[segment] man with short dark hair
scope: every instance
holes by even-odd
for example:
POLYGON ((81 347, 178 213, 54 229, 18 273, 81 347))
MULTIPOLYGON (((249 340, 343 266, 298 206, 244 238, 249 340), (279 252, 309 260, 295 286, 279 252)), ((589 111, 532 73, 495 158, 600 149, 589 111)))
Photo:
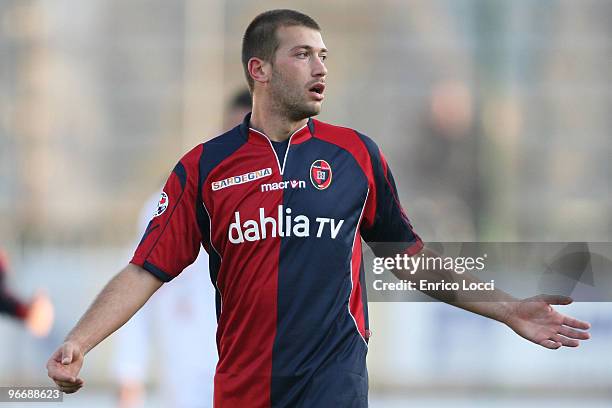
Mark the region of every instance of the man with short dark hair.
MULTIPOLYGON (((109 283, 48 363, 49 374, 64 392, 76 392, 84 383, 77 376, 85 353, 129 319, 161 284, 174 278, 197 257, 201 243, 210 255, 210 270, 217 297, 219 363, 215 374, 214 397, 216 407, 367 407, 368 384, 366 365, 367 344, 370 335, 360 237, 372 245, 376 254, 388 249, 379 243, 392 243, 397 254, 429 254, 400 206, 393 177, 384 157, 372 139, 354 130, 324 123, 311 118, 320 112, 326 85, 326 60, 328 52, 316 22, 304 14, 289 10, 273 10, 257 16, 246 30, 243 42, 243 63, 253 98, 253 109, 241 125, 191 150, 176 165, 164 188, 155 216, 150 222, 130 264, 109 283)), ((567 304, 570 299, 551 296, 519 301, 498 290, 491 294, 488 302, 465 303, 457 295, 433 291, 425 293, 454 305, 504 323, 526 339, 546 347, 578 346, 578 339, 588 339, 588 324, 557 313, 548 304, 567 304)), ((419 276, 433 280, 452 279, 452 270, 418 270, 419 276)), ((403 280, 413 276, 395 272, 403 280)))

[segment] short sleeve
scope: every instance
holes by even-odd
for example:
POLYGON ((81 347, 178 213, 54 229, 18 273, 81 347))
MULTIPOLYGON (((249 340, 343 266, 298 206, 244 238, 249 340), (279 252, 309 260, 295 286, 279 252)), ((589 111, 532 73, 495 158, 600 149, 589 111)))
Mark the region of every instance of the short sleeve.
POLYGON ((188 153, 177 163, 164 186, 157 206, 149 222, 130 262, 143 268, 151 273, 164 282, 168 282, 179 274, 197 258, 201 244, 201 235, 196 218, 196 211, 199 179, 198 174, 198 165, 202 147, 201 145, 188 153))
POLYGON ((404 253, 411 255, 418 253, 423 247, 423 242, 413 229, 412 225, 400 203, 393 175, 381 151, 372 140, 360 134, 369 152, 372 168, 372 179, 366 207, 365 218, 362 223, 360 231, 363 239, 367 242, 377 256, 393 256, 399 253, 404 253))

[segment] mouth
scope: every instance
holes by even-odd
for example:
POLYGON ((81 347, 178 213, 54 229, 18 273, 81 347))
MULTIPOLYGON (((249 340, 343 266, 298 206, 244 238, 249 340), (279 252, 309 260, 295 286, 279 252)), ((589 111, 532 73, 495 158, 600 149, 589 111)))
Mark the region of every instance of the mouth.
POLYGON ((309 88, 309 93, 314 99, 319 100, 319 101, 324 99, 324 95, 325 85, 324 83, 317 83, 315 84, 309 88))

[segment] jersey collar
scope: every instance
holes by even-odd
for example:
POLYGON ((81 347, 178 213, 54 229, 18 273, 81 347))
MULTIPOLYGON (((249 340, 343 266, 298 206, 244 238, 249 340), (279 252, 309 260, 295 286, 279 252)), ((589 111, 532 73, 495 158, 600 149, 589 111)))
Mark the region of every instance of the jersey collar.
MULTIPOLYGON (((245 117, 240 126, 240 133, 248 142, 261 145, 269 145, 269 142, 262 137, 266 137, 263 133, 254 130, 249 127, 251 113, 249 112, 245 117)), ((290 137, 290 144, 293 145, 302 143, 314 136, 314 122, 312 118, 309 118, 306 126, 300 129, 290 137)))

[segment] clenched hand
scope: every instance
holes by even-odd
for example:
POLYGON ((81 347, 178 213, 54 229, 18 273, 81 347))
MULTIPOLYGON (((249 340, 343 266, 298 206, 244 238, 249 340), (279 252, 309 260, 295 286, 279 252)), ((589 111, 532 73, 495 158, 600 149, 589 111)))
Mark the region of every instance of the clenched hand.
POLYGON ((72 342, 68 341, 61 345, 59 349, 52 355, 47 364, 48 375, 57 385, 60 390, 66 393, 73 393, 77 391, 83 386, 84 382, 78 375, 83 364, 84 359, 84 355, 79 346, 72 342))

